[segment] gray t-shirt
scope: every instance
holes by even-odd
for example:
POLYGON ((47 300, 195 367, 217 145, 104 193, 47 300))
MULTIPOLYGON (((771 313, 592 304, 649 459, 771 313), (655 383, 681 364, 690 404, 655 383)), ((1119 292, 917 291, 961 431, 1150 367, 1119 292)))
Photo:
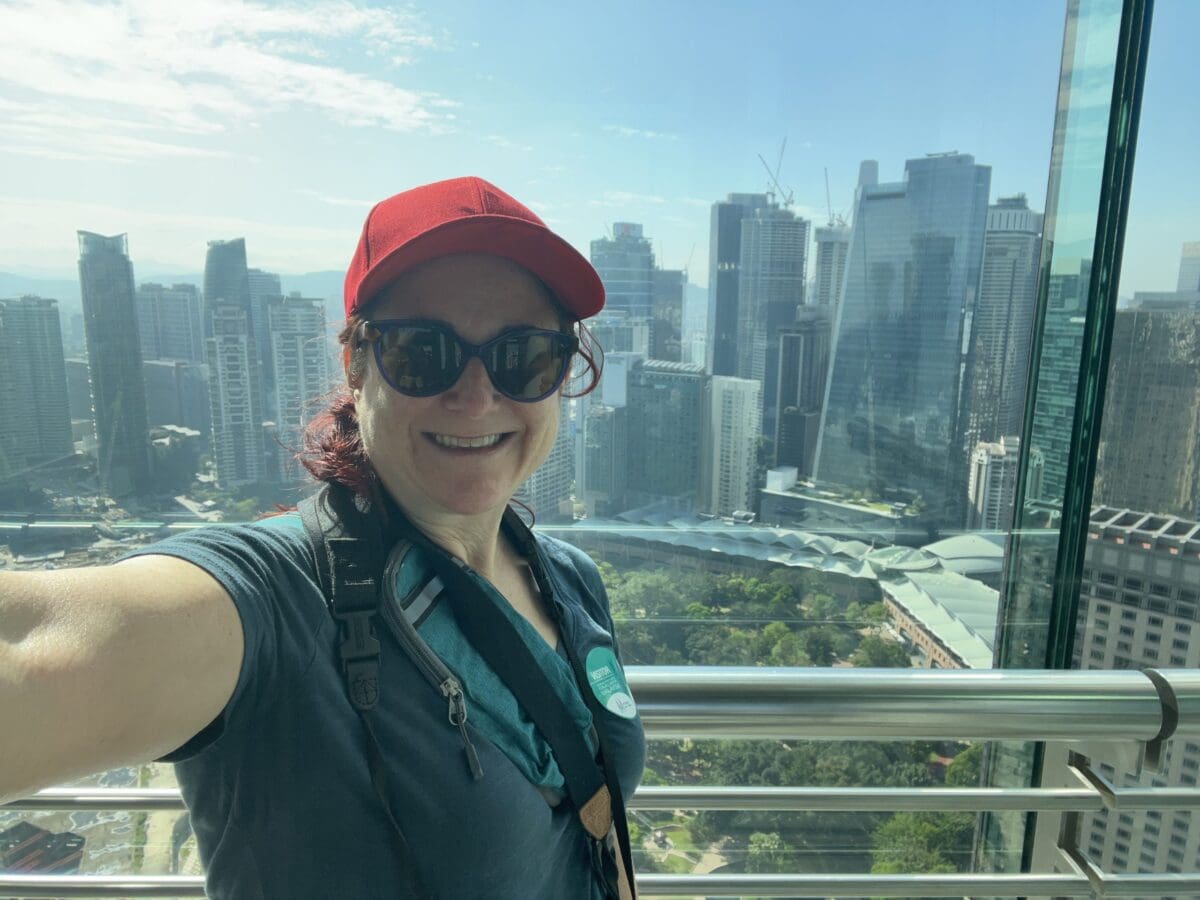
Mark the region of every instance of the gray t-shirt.
MULTIPOLYGON (((285 515, 249 525, 205 527, 144 548, 139 553, 172 555, 196 564, 213 575, 233 598, 243 625, 245 653, 236 688, 224 711, 213 723, 165 759, 174 762, 207 875, 207 894, 216 900, 263 900, 343 897, 393 899, 409 896, 390 825, 369 777, 364 729, 348 699, 337 653, 337 630, 316 579, 315 556, 297 515, 285 515)), ((485 776, 473 780, 458 729, 448 721, 446 701, 415 668, 388 629, 380 627, 381 701, 373 714, 375 732, 384 753, 391 808, 404 833, 425 889, 438 898, 602 898, 590 860, 590 841, 569 801, 554 808, 497 747, 475 729, 470 732, 485 776)), ((535 532, 537 546, 550 580, 551 600, 561 609, 562 637, 583 660, 595 647, 615 648, 604 589, 592 560, 574 547, 535 532)), ((613 764, 627 802, 640 780, 644 759, 644 736, 640 720, 602 711, 613 764)))

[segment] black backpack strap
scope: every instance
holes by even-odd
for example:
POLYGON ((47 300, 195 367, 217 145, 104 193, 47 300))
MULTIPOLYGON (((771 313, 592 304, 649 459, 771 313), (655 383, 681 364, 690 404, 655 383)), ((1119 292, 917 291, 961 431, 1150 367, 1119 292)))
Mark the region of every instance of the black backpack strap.
MULTIPOLYGON (((446 588, 443 595, 450 604, 460 630, 510 690, 549 743, 565 779, 567 791, 585 830, 593 839, 593 863, 605 883, 610 898, 634 897, 634 884, 622 798, 612 767, 598 763, 583 733, 576 726, 561 697, 555 692, 527 644, 502 611, 482 590, 471 568, 414 530, 413 542, 428 552, 446 588), (616 848, 609 843, 614 827, 618 843, 616 848)), ((592 710, 598 734, 602 733, 598 715, 592 710)), ((548 590, 548 582, 540 579, 538 584, 548 590)), ((581 690, 585 697, 591 692, 581 690)))
MULTIPOLYGON (((630 897, 636 897, 636 888, 624 796, 615 773, 615 764, 609 764, 608 760, 615 760, 611 739, 603 724, 602 707, 590 686, 585 667, 572 644, 564 641, 563 645, 581 695, 591 711, 600 746, 600 760, 612 806, 612 820, 618 852, 618 863, 624 874, 630 897)), ((529 563, 540 589, 547 593, 552 584, 538 549, 536 539, 526 522, 511 507, 505 512, 504 523, 523 556, 529 563)), ((580 574, 576 572, 580 587, 590 595, 590 588, 584 583, 580 574)), ((551 602, 546 605, 553 611, 555 605, 551 602)))
POLYGON ((388 799, 386 769, 370 713, 377 705, 380 694, 380 647, 375 631, 384 562, 378 528, 362 527, 364 522, 353 518, 359 511, 335 517, 329 507, 331 489, 327 487, 298 504, 298 510, 316 558, 318 578, 331 614, 338 624, 340 636, 339 652, 348 696, 365 728, 370 779, 394 834, 400 864, 414 897, 423 899, 431 896, 423 887, 414 864, 414 855, 392 810, 388 799), (363 536, 350 536, 347 524, 363 536))

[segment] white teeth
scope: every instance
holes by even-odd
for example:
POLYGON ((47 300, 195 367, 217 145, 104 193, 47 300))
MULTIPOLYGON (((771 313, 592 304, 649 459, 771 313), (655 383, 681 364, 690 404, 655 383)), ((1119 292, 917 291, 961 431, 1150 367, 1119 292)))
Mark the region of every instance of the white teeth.
POLYGON ((444 447, 461 448, 480 448, 494 445, 504 436, 500 433, 486 436, 471 438, 462 438, 434 433, 431 436, 436 443, 444 447))

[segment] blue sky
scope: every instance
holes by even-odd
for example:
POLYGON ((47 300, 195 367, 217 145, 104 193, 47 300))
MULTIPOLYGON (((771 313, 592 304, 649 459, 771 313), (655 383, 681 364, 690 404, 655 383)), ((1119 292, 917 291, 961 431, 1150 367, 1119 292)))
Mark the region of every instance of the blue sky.
MULTIPOLYGON (((774 165, 783 137, 788 138, 780 179, 793 193, 797 210, 823 224, 827 166, 834 210, 848 215, 859 160, 875 158, 883 180, 899 180, 906 157, 956 149, 993 168, 992 197, 1025 191, 1036 208, 1043 207, 1064 16, 1063 5, 1047 0, 880 2, 663 2, 619 6, 565 2, 505 4, 460 0, 400 7, 331 0, 292 5, 203 0, 187 3, 0 2, 0 264, 0 270, 70 276, 76 264, 75 229, 128 233, 137 274, 199 271, 206 240, 246 236, 251 265, 288 273, 343 268, 370 202, 418 183, 466 173, 484 175, 532 206, 581 250, 616 220, 642 221, 665 266, 689 268, 694 283, 707 281, 708 206, 729 192, 766 189, 760 153, 774 165)), ((1200 31, 1200 4, 1159 0, 1124 282, 1129 290, 1173 288, 1180 242, 1200 239, 1195 167, 1185 154, 1200 143, 1196 74, 1184 43, 1200 31)))

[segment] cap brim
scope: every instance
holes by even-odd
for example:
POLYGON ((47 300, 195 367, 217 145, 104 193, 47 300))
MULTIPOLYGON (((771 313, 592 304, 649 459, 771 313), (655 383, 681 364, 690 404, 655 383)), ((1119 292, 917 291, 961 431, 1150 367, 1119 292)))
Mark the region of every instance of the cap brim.
POLYGON ((527 269, 544 283, 568 312, 580 319, 595 315, 604 307, 604 289, 601 280, 589 261, 564 240, 544 227, 519 218, 490 214, 481 214, 446 222, 411 239, 371 267, 369 274, 359 283, 352 309, 360 310, 392 281, 417 265, 440 257, 462 253, 484 253, 508 259, 527 269))

